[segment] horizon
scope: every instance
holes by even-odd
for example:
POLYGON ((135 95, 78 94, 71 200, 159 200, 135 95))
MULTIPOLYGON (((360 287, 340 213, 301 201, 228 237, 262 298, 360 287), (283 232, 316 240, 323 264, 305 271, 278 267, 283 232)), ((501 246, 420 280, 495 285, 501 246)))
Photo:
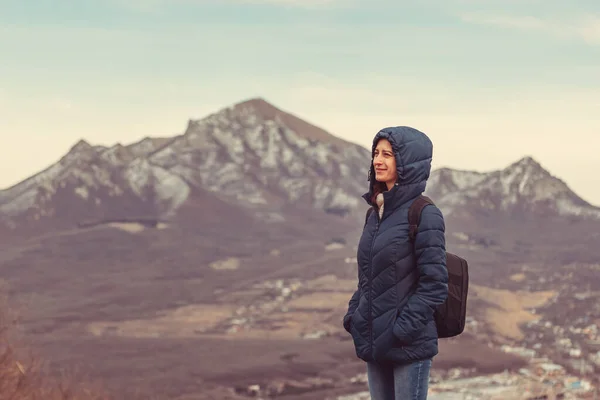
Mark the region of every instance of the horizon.
POLYGON ((499 170, 528 155, 589 203, 600 207, 600 181, 587 173, 599 169, 600 91, 600 4, 588 0, 572 5, 556 1, 503 2, 496 0, 485 2, 427 0, 418 4, 377 0, 367 3, 356 0, 262 0, 217 2, 212 0, 142 1, 110 0, 101 4, 63 0, 43 4, 0 2, 0 50, 5 56, 0 72, 12 79, 0 82, 0 125, 5 153, 0 160, 0 191, 9 188, 57 162, 80 138, 96 146, 135 142, 145 137, 172 137, 183 133, 188 119, 199 119, 246 99, 260 97, 279 108, 348 141, 368 148, 374 134, 384 126, 409 125, 425 132, 435 144, 433 167, 484 172, 499 170))

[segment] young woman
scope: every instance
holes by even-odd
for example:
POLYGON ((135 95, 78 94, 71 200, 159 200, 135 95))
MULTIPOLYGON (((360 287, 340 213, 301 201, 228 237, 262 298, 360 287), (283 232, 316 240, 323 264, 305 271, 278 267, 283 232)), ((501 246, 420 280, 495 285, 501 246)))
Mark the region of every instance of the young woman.
POLYGON ((438 336, 433 314, 435 307, 445 301, 448 293, 445 248, 445 225, 442 212, 432 204, 423 209, 414 244, 409 239, 408 210, 413 201, 424 192, 430 174, 433 149, 432 141, 423 133, 410 127, 384 128, 377 133, 373 141, 369 191, 363 197, 374 210, 366 221, 357 251, 358 269, 358 288, 349 301, 348 311, 343 319, 343 326, 352 336, 357 356, 367 363, 368 382, 372 400, 423 400, 427 398, 429 374, 433 357, 438 353, 438 336))

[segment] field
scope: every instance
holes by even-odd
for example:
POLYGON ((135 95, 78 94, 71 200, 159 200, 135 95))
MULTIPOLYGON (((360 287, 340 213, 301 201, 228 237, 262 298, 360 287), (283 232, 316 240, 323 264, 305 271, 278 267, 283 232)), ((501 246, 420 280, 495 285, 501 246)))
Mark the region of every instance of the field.
MULTIPOLYGON (((240 399, 250 395, 255 385, 291 400, 358 392, 365 386, 351 380, 364 371, 364 364, 356 358, 350 337, 342 328, 341 319, 356 284, 355 248, 356 232, 341 232, 346 228, 332 225, 312 232, 304 225, 287 225, 280 231, 262 226, 248 227, 245 235, 182 224, 166 225, 158 229, 134 228, 130 225, 102 225, 45 237, 0 251, 3 278, 15 307, 22 315, 22 331, 29 347, 41 358, 50 362, 56 372, 74 369, 103 382, 106 388, 129 396, 143 391, 168 399, 240 399)), ((533 292, 519 289, 530 282, 531 268, 519 267, 529 260, 516 257, 504 272, 493 268, 506 253, 503 248, 480 245, 461 246, 460 241, 450 243, 454 250, 468 259, 473 268, 469 314, 484 326, 477 333, 469 332, 457 339, 442 341, 433 367, 440 370, 462 367, 485 373, 517 368, 525 363, 519 357, 501 352, 491 342, 518 342, 523 336, 522 325, 538 317, 534 310, 545 305, 556 293, 541 287, 533 292)))

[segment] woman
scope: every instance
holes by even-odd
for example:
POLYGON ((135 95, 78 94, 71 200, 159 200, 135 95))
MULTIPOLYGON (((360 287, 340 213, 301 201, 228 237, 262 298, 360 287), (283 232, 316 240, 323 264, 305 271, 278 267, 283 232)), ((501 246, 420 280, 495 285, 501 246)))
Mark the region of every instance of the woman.
POLYGON ((432 204, 423 209, 414 244, 409 240, 408 210, 413 200, 424 192, 430 173, 433 148, 431 140, 423 133, 410 127, 394 127, 381 130, 374 138, 372 150, 373 158, 369 176, 370 183, 369 190, 363 197, 374 210, 366 221, 357 251, 358 269, 358 288, 349 301, 348 310, 343 320, 344 327, 352 336, 357 356, 367 363, 368 382, 372 400, 427 399, 429 374, 433 357, 438 353, 438 336, 433 314, 435 307, 445 301, 448 291, 447 286, 448 278, 445 253, 445 225, 442 212, 432 204))

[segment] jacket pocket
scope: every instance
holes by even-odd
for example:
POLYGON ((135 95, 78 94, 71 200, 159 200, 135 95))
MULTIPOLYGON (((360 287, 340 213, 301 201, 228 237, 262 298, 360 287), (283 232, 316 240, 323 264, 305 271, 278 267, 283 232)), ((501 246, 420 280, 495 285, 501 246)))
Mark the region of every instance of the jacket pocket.
POLYGON ((343 326, 345 330, 349 333, 351 333, 351 327, 352 315, 345 315, 343 319, 343 326))

